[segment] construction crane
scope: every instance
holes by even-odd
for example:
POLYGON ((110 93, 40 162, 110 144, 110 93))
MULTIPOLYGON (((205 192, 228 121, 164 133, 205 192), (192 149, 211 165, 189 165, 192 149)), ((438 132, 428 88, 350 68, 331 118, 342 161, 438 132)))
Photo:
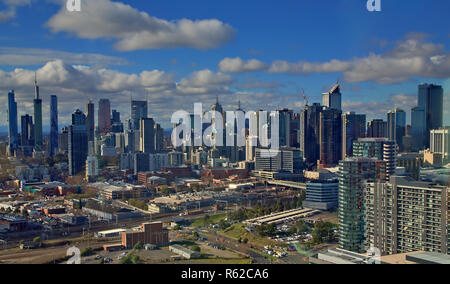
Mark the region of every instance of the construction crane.
POLYGON ((301 93, 301 94, 303 98, 304 102, 304 106, 307 106, 308 104, 308 99, 305 93, 303 88, 300 89, 301 93))

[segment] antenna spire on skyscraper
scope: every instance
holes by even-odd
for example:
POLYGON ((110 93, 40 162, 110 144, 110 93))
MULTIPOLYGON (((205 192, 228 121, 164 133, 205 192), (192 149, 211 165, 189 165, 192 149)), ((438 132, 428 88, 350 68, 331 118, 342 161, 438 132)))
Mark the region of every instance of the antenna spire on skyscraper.
POLYGON ((37 81, 37 72, 35 72, 35 99, 38 100, 39 100, 39 87, 37 81))

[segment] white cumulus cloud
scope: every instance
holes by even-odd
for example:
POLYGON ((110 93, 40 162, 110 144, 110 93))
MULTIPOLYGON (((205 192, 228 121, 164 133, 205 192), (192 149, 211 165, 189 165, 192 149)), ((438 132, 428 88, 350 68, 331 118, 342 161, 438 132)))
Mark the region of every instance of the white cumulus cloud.
POLYGON ((64 4, 57 14, 51 17, 46 25, 55 33, 62 32, 67 32, 86 39, 116 39, 115 48, 122 51, 130 51, 148 49, 172 48, 185 47, 203 49, 209 49, 216 48, 231 41, 234 37, 235 31, 231 26, 216 19, 194 20, 184 19, 169 21, 151 16, 147 13, 136 9, 124 3, 107 0, 84 0, 82 4, 82 12, 68 12, 64 4))

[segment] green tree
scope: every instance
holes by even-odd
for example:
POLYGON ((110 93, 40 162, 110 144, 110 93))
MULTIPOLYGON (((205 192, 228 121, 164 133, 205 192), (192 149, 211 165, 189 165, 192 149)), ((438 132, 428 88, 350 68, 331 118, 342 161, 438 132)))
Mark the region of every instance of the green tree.
POLYGON ((129 254, 120 260, 120 264, 141 264, 142 262, 139 256, 138 256, 134 254, 129 254))
POLYGON ((270 237, 275 235, 277 231, 276 229, 276 225, 274 224, 263 224, 263 225, 256 227, 256 230, 259 235, 263 237, 270 237))
POLYGON ((203 218, 203 224, 206 225, 209 223, 210 216, 209 215, 205 215, 203 218))
POLYGON ((90 247, 88 247, 84 249, 81 252, 81 256, 84 257, 89 256, 93 254, 93 249, 90 247))
POLYGON ((195 252, 201 252, 201 248, 200 247, 195 245, 196 246, 192 246, 190 249, 195 252))
POLYGON ((143 244, 141 242, 137 242, 139 243, 136 243, 133 249, 136 250, 142 250, 143 248, 143 244))
POLYGON ((222 220, 219 221, 219 225, 218 223, 220 229, 223 230, 224 230, 231 226, 230 223, 229 223, 222 219, 222 220))
POLYGON ((329 222, 320 221, 315 224, 312 234, 313 240, 314 243, 318 244, 322 243, 327 240, 331 237, 332 230, 334 226, 335 225, 329 222))
POLYGON ((300 220, 292 227, 290 229, 288 233, 292 234, 297 233, 302 233, 309 232, 311 229, 309 225, 302 220, 300 220))

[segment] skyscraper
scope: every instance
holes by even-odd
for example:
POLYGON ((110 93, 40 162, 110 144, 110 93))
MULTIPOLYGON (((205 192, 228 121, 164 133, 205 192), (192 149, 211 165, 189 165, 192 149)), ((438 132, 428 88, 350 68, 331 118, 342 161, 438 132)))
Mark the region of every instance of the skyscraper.
POLYGON ((29 146, 34 146, 34 129, 33 120, 32 116, 31 116, 27 114, 21 117, 21 145, 22 147, 29 146))
POLYGON ((278 111, 279 113, 279 146, 283 147, 284 146, 290 146, 290 136, 291 132, 290 130, 291 122, 293 114, 293 111, 288 109, 282 109, 278 111))
POLYGON ((291 118, 290 133, 290 147, 299 148, 300 146, 299 142, 300 134, 300 114, 298 113, 294 113, 292 119, 291 118))
POLYGON ((353 142, 360 138, 365 137, 366 129, 366 115, 355 114, 354 112, 348 112, 342 115, 342 131, 343 129, 342 136, 343 140, 342 141, 342 158, 348 157, 352 157, 353 142))
POLYGON ((442 161, 441 163, 445 164, 450 162, 450 127, 443 127, 443 128, 431 130, 430 137, 430 149, 431 153, 438 154, 439 154, 440 157, 442 161))
POLYGON ((340 86, 337 82, 332 88, 329 92, 325 93, 322 94, 322 105, 331 109, 335 109, 341 111, 342 111, 342 95, 340 91, 340 86))
POLYGON ((381 172, 385 162, 369 158, 357 158, 353 157, 340 160, 338 176, 339 182, 338 205, 339 229, 339 248, 356 252, 362 252, 365 250, 364 243, 365 230, 364 217, 364 208, 363 203, 365 184, 367 182, 375 181, 377 178, 377 171, 381 172))
POLYGON ((401 152, 402 150, 403 152, 403 137, 405 136, 406 132, 406 113, 402 110, 398 108, 395 108, 387 113, 387 122, 388 130, 387 132, 389 140, 390 140, 394 141, 399 147, 401 152))
POLYGON ((69 175, 73 176, 83 172, 86 165, 86 161, 88 154, 88 137, 86 127, 86 117, 81 110, 77 110, 72 116, 72 124, 68 130, 68 146, 69 168, 69 175))
POLYGON ((449 254, 449 229, 450 187, 440 186, 430 182, 415 181, 407 177, 393 176, 389 182, 372 182, 367 184, 364 197, 365 217, 365 239, 366 247, 375 247, 381 250, 381 255, 405 253, 419 251, 428 251, 449 254))
POLYGON ((111 110, 110 101, 107 99, 101 99, 99 100, 98 119, 98 127, 99 133, 104 134, 108 134, 111 130, 111 110))
POLYGON ((147 101, 132 101, 131 104, 131 114, 132 126, 134 130, 139 130, 140 119, 149 117, 148 116, 148 105, 147 101))
POLYGON ((342 112, 337 109, 332 108, 323 110, 320 114, 320 167, 323 168, 332 167, 337 165, 341 159, 342 155, 342 112))
POLYGON ((418 98, 418 106, 414 110, 412 119, 413 135, 419 135, 416 139, 423 139, 423 145, 418 145, 418 149, 428 148, 430 145, 430 138, 429 134, 432 129, 437 129, 443 126, 443 89, 440 85, 426 84, 419 85, 418 98))
POLYGON ((386 163, 386 180, 388 180, 391 175, 395 173, 395 170, 397 166, 397 161, 396 159, 397 155, 396 146, 395 142, 390 140, 386 138, 359 138, 358 140, 353 142, 353 156, 356 157, 377 158, 375 159, 387 162, 386 163))
POLYGON ((88 137, 88 141, 91 142, 95 140, 95 108, 94 103, 91 102, 93 101, 88 101, 90 102, 86 104, 86 114, 87 118, 86 119, 86 126, 88 137))
POLYGON ((121 123, 120 114, 121 113, 116 110, 112 110, 111 121, 112 124, 119 123, 121 123))
POLYGON ((256 141, 257 137, 251 136, 247 136, 246 139, 246 161, 253 161, 255 160, 256 148, 257 143, 256 141), (252 142, 253 140, 253 144, 252 142))
POLYGON ((157 153, 163 150, 164 148, 164 129, 159 125, 161 124, 155 124, 155 150, 157 153))
MULTIPOLYGON (((217 95, 215 104, 212 106, 211 110, 213 111, 211 119, 211 124, 214 130, 215 129, 223 129, 222 136, 222 145, 226 145, 226 131, 225 127, 226 123, 226 117, 223 109, 221 104, 219 103, 219 99, 217 95), (218 117, 216 116, 216 112, 222 115, 222 126, 219 125, 218 117)), ((227 147, 214 145, 214 149, 216 149, 222 154, 226 153, 226 148, 227 147)), ((214 132, 211 136, 212 136, 212 139, 219 139, 221 135, 214 132)), ((191 122, 193 127, 191 128, 194 128, 195 124, 195 120, 191 119, 191 122)), ((218 140, 217 142, 215 143, 220 144, 218 140)), ((191 137, 192 141, 194 137, 191 137)), ((191 134, 194 135, 194 132, 191 134)))
POLYGON ((369 122, 368 121, 367 130, 367 137, 376 138, 383 138, 387 137, 387 122, 381 119, 375 119, 369 122))
POLYGON ((43 144, 43 140, 42 119, 42 100, 40 99, 39 88, 38 84, 37 83, 37 78, 35 75, 35 89, 34 110, 34 114, 35 124, 34 128, 35 142, 35 147, 39 150, 41 150, 43 144))
POLYGON ((58 149, 58 134, 59 130, 58 125, 58 101, 57 96, 53 95, 51 96, 50 107, 50 135, 49 148, 49 152, 50 156, 54 156, 56 153, 58 149))
POLYGON ((414 151, 418 151, 421 150, 425 147, 426 141, 426 114, 424 109, 420 107, 415 107, 411 109, 411 135, 413 138, 413 144, 412 146, 414 151))
POLYGON ((154 153, 155 153, 155 123, 153 119, 151 118, 144 118, 140 120, 140 151, 147 154, 154 153))
POLYGON ((17 108, 17 104, 15 100, 15 95, 14 90, 11 90, 8 94, 8 141, 8 155, 13 156, 18 148, 19 141, 18 140, 18 133, 17 108))
POLYGON ((302 111, 300 115, 300 149, 303 153, 304 159, 308 165, 317 164, 317 162, 320 158, 320 114, 322 111, 322 106, 318 103, 314 103, 312 106, 306 105, 302 111))
POLYGON ((111 132, 114 133, 123 133, 124 131, 124 125, 121 121, 121 119, 120 112, 119 112, 116 110, 112 110, 111 123, 111 132))

